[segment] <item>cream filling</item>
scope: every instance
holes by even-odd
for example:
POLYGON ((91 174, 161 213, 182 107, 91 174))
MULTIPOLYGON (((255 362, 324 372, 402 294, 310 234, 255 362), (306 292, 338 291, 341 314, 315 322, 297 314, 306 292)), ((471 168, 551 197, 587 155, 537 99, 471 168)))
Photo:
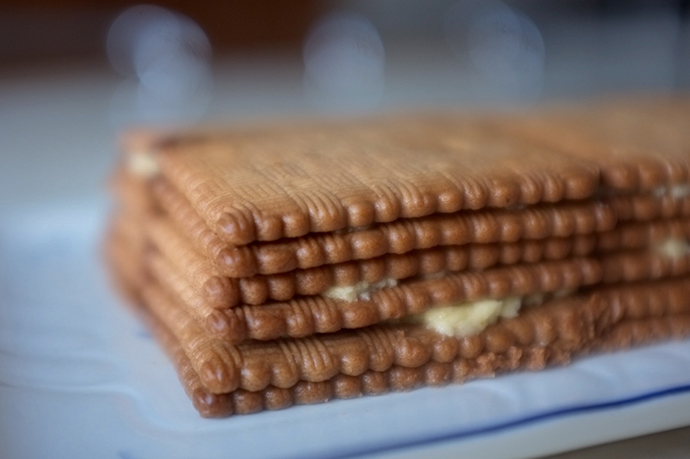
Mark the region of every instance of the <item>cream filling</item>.
MULTIPOLYGON (((390 322, 400 322, 416 323, 446 335, 460 337, 476 334, 482 331, 488 326, 496 322, 501 318, 515 318, 522 306, 528 307, 541 305, 549 299, 562 298, 572 294, 576 291, 572 289, 562 289, 548 293, 535 293, 523 296, 513 296, 500 299, 485 299, 453 305, 435 307, 424 312, 393 320, 390 322)), ((359 300, 370 300, 373 292, 386 288, 395 287, 399 282, 394 279, 389 278, 373 283, 362 281, 350 286, 333 286, 322 294, 326 297, 348 302, 353 302, 359 300)))
POLYGON ((512 318, 517 316, 523 301, 523 297, 509 297, 502 299, 487 299, 455 305, 433 308, 409 318, 411 320, 444 335, 462 337, 477 334, 501 318, 512 318))
POLYGON ((349 302, 353 302, 360 299, 365 300, 370 300, 371 296, 371 293, 381 289, 396 286, 398 282, 394 279, 387 278, 381 281, 374 283, 363 281, 351 286, 338 286, 332 287, 325 292, 324 291, 324 296, 331 298, 349 302))
POLYGON ((482 332, 485 328, 503 318, 515 318, 522 307, 538 306, 550 299, 564 298, 575 293, 575 289, 561 289, 550 293, 535 293, 523 296, 513 296, 500 299, 485 299, 454 305, 435 307, 424 312, 403 318, 403 321, 420 324, 439 333, 450 336, 461 337, 472 335, 482 332))
POLYGON ((658 253, 666 257, 673 259, 678 258, 690 254, 690 244, 687 240, 679 238, 668 238, 654 247, 654 250, 658 253))
POLYGON ((690 196, 690 184, 678 184, 680 185, 664 186, 658 187, 652 191, 654 195, 660 197, 665 195, 669 195, 675 199, 679 199, 684 198, 690 196))
POLYGON ((151 153, 144 151, 140 151, 136 152, 133 152, 127 155, 127 167, 130 172, 135 175, 144 178, 150 178, 156 176, 159 172, 159 167, 157 161, 151 153))
MULTIPOLYGON (((424 312, 406 317, 402 320, 409 322, 421 324, 442 334, 450 336, 461 337, 477 334, 501 318, 515 318, 522 306, 528 307, 542 304, 549 298, 557 299, 572 295, 575 291, 571 289, 562 289, 551 293, 535 293, 521 297, 514 296, 501 299, 486 299, 454 305, 436 307, 424 312)), ((680 238, 669 238, 652 247, 656 252, 669 258, 678 258, 690 254, 690 244, 687 240, 680 238)), ((668 191, 675 197, 679 196, 680 191, 668 191)), ((687 190, 690 194, 690 186, 687 190)))

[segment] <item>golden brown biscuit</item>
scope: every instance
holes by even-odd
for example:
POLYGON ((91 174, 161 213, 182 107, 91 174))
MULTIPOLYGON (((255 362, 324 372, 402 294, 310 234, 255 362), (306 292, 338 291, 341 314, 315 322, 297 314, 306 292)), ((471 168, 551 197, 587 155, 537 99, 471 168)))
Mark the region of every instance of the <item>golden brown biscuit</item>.
MULTIPOLYGON (((521 316, 492 326, 479 335, 456 340, 423 330, 407 328, 400 339, 416 344, 426 340, 432 351, 416 359, 417 366, 403 366, 396 363, 395 347, 368 342, 390 353, 378 363, 381 370, 367 370, 355 376, 340 372, 321 381, 308 381, 295 376, 296 382, 288 387, 269 385, 257 391, 238 389, 228 393, 215 394, 205 387, 192 362, 174 335, 159 320, 147 313, 148 321, 156 337, 171 357, 187 393, 203 416, 211 417, 250 413, 266 409, 281 409, 295 404, 320 403, 330 399, 382 394, 391 390, 409 390, 424 385, 436 386, 478 378, 491 377, 499 373, 521 369, 538 370, 548 365, 561 365, 569 362, 571 358, 599 351, 610 352, 669 338, 680 339, 690 336, 690 283, 683 280, 643 284, 636 287, 617 287, 574 298, 557 300, 534 309, 521 316)), ((263 369, 251 370, 256 374, 269 374, 263 369)), ((372 333, 370 340, 387 339, 376 335, 372 333)), ((309 362, 309 356, 302 354, 303 359, 296 362, 309 362)))
POLYGON ((591 106, 580 106, 556 107, 533 113, 529 116, 513 117, 508 120, 494 121, 496 128, 517 138, 528 139, 544 148, 553 148, 574 158, 578 158, 597 165, 601 171, 602 186, 620 190, 635 191, 642 189, 652 190, 662 186, 690 183, 690 138, 686 133, 689 102, 687 97, 675 95, 669 98, 644 101, 617 101, 591 106))
MULTIPOLYGON (((472 243, 513 242, 522 239, 543 239, 549 237, 562 237, 611 230, 617 222, 613 207, 599 201, 530 207, 526 209, 474 212, 459 214, 436 215, 419 219, 404 219, 393 222, 345 232, 312 234, 297 238, 283 239, 276 242, 259 243, 241 247, 233 247, 221 242, 198 218, 193 219, 194 211, 179 198, 175 206, 168 206, 168 213, 178 226, 183 228, 185 236, 195 242, 201 256, 213 261, 218 272, 224 276, 233 277, 248 277, 258 274, 271 274, 381 256, 387 253, 404 253, 414 250, 445 245, 458 245, 472 243)), ((633 205, 628 204, 624 211, 630 213, 633 205)))
POLYGON ((287 273, 254 276, 240 279, 225 278, 199 254, 191 246, 188 241, 166 219, 158 219, 148 226, 155 233, 151 239, 156 248, 170 265, 169 269, 177 272, 209 307, 224 309, 241 304, 258 304, 289 300, 295 296, 318 295, 335 286, 355 285, 359 282, 376 283, 390 279, 401 280, 409 277, 434 275, 445 271, 454 272, 465 270, 478 271, 500 264, 532 263, 543 260, 554 260, 588 255, 596 251, 608 251, 648 247, 670 238, 687 239, 689 219, 664 219, 649 223, 622 223, 614 230, 565 238, 551 238, 536 240, 520 240, 510 243, 469 244, 416 250, 402 254, 389 254, 374 258, 324 265, 316 268, 296 269, 287 273))
MULTIPOLYGON (((587 198, 596 191, 599 172, 582 161, 501 135, 468 118, 456 123, 447 141, 423 132, 418 146, 396 138, 401 127, 390 121, 336 125, 323 124, 272 132, 248 130, 198 138, 171 138, 154 152, 161 174, 179 189, 215 233, 230 244, 243 245, 256 240, 269 241, 285 237, 299 237, 311 232, 324 232, 429 215, 435 212, 449 213, 464 209, 475 209, 587 198)), ((415 120, 431 127, 428 120, 415 120)))
POLYGON ((410 219, 342 232, 319 234, 271 243, 255 244, 241 248, 230 246, 213 233, 185 199, 161 178, 152 182, 152 191, 175 225, 181 229, 181 236, 194 245, 200 255, 212 261, 218 273, 228 277, 248 277, 257 274, 272 274, 353 260, 366 259, 388 253, 403 253, 429 247, 476 242, 512 242, 517 239, 541 239, 545 237, 563 237, 569 234, 585 234, 592 231, 602 231, 613 226, 613 214, 616 221, 646 221, 690 215, 690 196, 676 196, 668 194, 648 194, 621 196, 608 196, 577 204, 535 207, 498 212, 494 211, 471 212, 460 215, 440 215, 418 219, 410 219), (596 225, 592 228, 592 219, 596 219, 596 225))

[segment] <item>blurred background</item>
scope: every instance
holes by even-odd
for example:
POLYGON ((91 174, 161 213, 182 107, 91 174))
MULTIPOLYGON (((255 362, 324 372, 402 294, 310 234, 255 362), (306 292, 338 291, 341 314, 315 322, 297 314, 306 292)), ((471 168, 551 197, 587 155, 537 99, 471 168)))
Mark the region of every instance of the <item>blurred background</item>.
POLYGON ((341 114, 438 106, 464 108, 489 105, 521 106, 552 99, 594 97, 603 94, 682 91, 690 86, 690 5, 689 1, 589 0, 507 0, 471 1, 457 0, 225 1, 168 0, 145 5, 125 0, 0 0, 0 207, 87 195, 98 190, 116 155, 115 134, 128 125, 143 123, 186 123, 214 119, 251 119, 310 114, 341 114))

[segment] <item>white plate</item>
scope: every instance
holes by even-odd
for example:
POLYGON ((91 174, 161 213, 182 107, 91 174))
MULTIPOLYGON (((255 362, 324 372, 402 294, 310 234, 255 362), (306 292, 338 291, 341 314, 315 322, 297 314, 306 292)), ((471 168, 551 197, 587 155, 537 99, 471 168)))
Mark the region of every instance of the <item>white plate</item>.
POLYGON ((457 457, 462 454, 495 457, 524 457, 547 454, 690 424, 690 342, 669 343, 617 354, 592 357, 566 367, 535 373, 521 373, 460 385, 315 405, 218 420, 199 419, 177 380, 174 370, 138 321, 127 312, 109 288, 99 258, 99 241, 105 213, 101 202, 73 202, 6 215, 0 222, 0 452, 2 457, 90 457, 127 459, 207 457, 255 457, 336 458, 360 455, 457 457))

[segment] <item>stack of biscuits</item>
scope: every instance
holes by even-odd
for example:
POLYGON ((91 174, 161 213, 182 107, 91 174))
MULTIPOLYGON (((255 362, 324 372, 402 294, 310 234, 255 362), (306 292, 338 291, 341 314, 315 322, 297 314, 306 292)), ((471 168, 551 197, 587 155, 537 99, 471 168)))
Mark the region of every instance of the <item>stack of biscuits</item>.
POLYGON ((690 99, 674 98, 553 107, 515 113, 422 113, 351 120, 299 122, 257 126, 160 131, 135 130, 124 137, 122 163, 110 181, 117 201, 105 248, 112 273, 176 366, 182 384, 201 416, 215 417, 458 382, 516 370, 536 370, 594 352, 614 351, 645 343, 690 335, 690 99))

